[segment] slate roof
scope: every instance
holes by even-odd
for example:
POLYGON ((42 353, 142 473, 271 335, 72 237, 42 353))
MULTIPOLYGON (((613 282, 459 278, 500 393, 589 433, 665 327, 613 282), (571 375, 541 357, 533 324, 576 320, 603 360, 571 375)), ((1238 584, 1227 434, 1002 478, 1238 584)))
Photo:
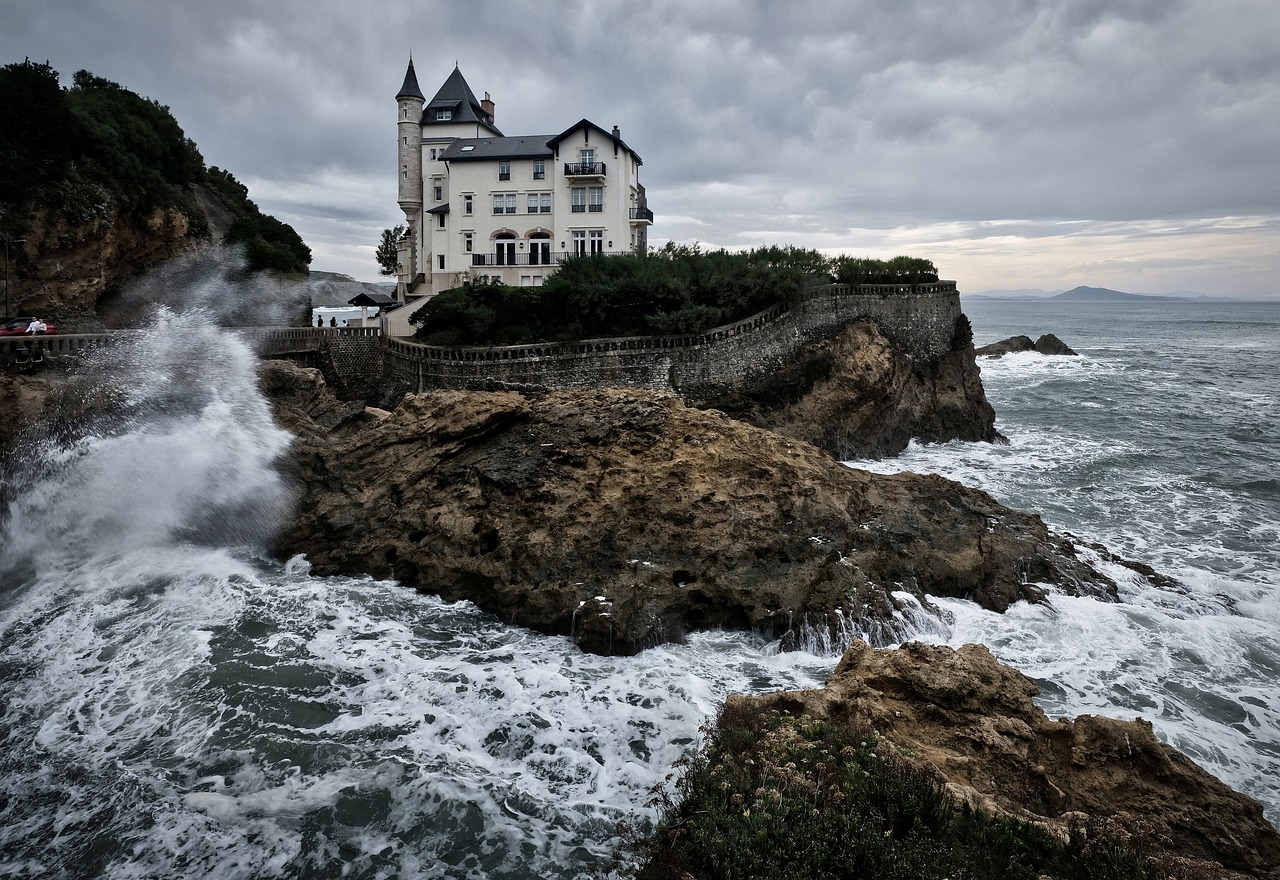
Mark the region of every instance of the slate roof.
POLYGON ((549 159, 553 157, 553 152, 548 143, 554 135, 479 138, 464 138, 455 140, 443 153, 440 158, 446 161, 492 161, 500 159, 549 159))
POLYGON ((435 95, 425 106, 422 121, 423 126, 454 124, 459 122, 480 124, 494 132, 499 137, 502 133, 494 126, 491 119, 474 95, 457 66, 435 95), (437 121, 435 111, 444 109, 452 110, 451 119, 437 121))
POLYGON ((412 59, 410 59, 403 84, 396 96, 397 100, 403 97, 409 97, 426 100, 420 89, 417 81, 412 59))
POLYGON ((594 129, 634 156, 637 164, 643 165, 641 157, 633 150, 618 136, 611 131, 605 129, 587 119, 583 118, 563 132, 548 139, 547 146, 554 149, 571 135, 585 127, 594 129))
POLYGON ((357 306, 379 307, 398 306, 399 304, 392 296, 383 293, 366 291, 359 294, 348 301, 348 305, 357 306))

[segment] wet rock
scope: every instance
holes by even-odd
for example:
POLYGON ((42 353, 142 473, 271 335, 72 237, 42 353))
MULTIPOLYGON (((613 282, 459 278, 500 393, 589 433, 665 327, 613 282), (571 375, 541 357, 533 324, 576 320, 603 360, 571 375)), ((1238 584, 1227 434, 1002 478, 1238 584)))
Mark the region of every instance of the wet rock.
POLYGON ((994 428, 995 412, 985 397, 966 319, 962 315, 963 329, 950 352, 931 362, 914 361, 894 346, 870 319, 853 322, 834 337, 805 345, 787 366, 749 392, 713 402, 714 407, 740 419, 788 437, 809 442, 841 460, 892 456, 904 450, 912 439, 928 442, 1004 440, 994 428))
POLYGON ((1072 592, 1114 598, 1115 583, 1077 557, 1071 541, 1050 533, 1038 517, 1004 508, 988 495, 935 476, 882 476, 851 469, 812 446, 709 411, 688 408, 672 395, 624 388, 523 395, 515 392, 439 392, 407 396, 392 413, 336 402, 317 372, 274 361, 261 374, 282 423, 298 436, 289 464, 301 495, 295 518, 276 543, 280 555, 306 553, 317 573, 359 572, 395 578, 451 600, 467 599, 509 622, 574 638, 587 651, 626 654, 704 628, 756 629, 795 640, 810 632, 847 641, 853 631, 900 636, 897 612, 927 606, 929 595, 967 597, 999 611, 1020 600, 1039 601, 1043 582, 1072 592))
POLYGON ((1043 334, 1038 338, 1033 347, 1039 354, 1061 356, 1077 356, 1077 352, 1073 350, 1053 334, 1043 334))
POLYGON ((1046 355, 1076 356, 1077 352, 1073 350, 1053 334, 1043 334, 1034 342, 1027 335, 1020 335, 1007 338, 998 342, 979 347, 974 351, 977 356, 992 358, 999 358, 1006 354, 1018 352, 1033 351, 1046 355))
POLYGON ((1051 720, 1031 701, 1040 691, 1028 677, 996 661, 985 646, 967 645, 959 649, 911 643, 895 650, 877 650, 862 642, 850 647, 823 688, 753 697, 729 697, 731 703, 810 716, 855 729, 871 726, 888 740, 899 757, 927 770, 958 799, 978 808, 1035 822, 1065 834, 1069 826, 1097 819, 1111 833, 1147 848, 1167 876, 1205 878, 1280 878, 1280 835, 1264 818, 1260 804, 1234 791, 1173 748, 1159 742, 1146 720, 1123 721, 1094 716, 1051 720))

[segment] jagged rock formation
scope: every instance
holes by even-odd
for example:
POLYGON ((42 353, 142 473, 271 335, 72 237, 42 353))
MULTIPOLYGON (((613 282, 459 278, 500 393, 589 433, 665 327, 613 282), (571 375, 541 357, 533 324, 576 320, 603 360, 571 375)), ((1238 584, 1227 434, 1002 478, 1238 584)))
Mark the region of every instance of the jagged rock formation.
POLYGON ((328 393, 318 372, 272 361, 261 375, 282 424, 299 436, 290 464, 300 492, 296 516, 277 541, 279 554, 306 553, 317 573, 359 572, 392 577, 451 599, 468 599, 509 622, 571 636, 587 651, 627 654, 702 627, 756 628, 796 637, 806 625, 847 638, 851 629, 894 636, 894 610, 935 595, 964 596, 999 611, 1016 601, 1043 598, 1035 583, 1055 583, 1068 592, 1114 597, 1115 584, 1075 556, 1069 540, 1050 534, 1038 517, 1007 509, 985 494, 935 476, 880 476, 844 467, 816 448, 711 412, 687 408, 673 395, 629 389, 554 392, 527 396, 514 392, 439 392, 408 396, 393 413, 338 402, 328 393))
POLYGON ((985 395, 971 342, 968 338, 944 355, 930 362, 913 361, 887 340, 873 321, 860 319, 844 328, 837 336, 806 345, 792 362, 748 394, 713 402, 715 406, 733 416, 788 437, 809 442, 841 460, 893 456, 905 449, 912 438, 927 442, 1004 440, 994 428, 995 414, 985 395))
POLYGON ((1107 829, 1148 849, 1167 876, 1183 878, 1280 878, 1280 835, 1265 819, 1259 803, 1230 789, 1178 751, 1157 741, 1149 721, 1127 721, 1091 716, 1051 720, 1031 700, 1039 692, 1032 680, 995 660, 984 645, 968 645, 958 649, 912 643, 895 650, 878 650, 857 642, 846 653, 823 689, 729 698, 730 702, 809 716, 859 730, 870 726, 890 742, 898 757, 929 770, 958 799, 978 808, 1012 815, 1064 831, 1072 824, 1101 819, 1107 829))
POLYGON ((1046 355, 1055 355, 1076 356, 1077 352, 1073 350, 1053 334, 1043 334, 1034 342, 1026 335, 1013 336, 975 349, 975 355, 994 359, 1013 352, 1034 351, 1046 355))

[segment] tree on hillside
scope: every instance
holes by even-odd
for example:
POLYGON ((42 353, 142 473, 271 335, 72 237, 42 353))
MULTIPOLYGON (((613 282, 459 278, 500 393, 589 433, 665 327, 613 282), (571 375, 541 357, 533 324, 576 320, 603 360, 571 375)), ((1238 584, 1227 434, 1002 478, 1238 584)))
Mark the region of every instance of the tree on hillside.
POLYGON ((48 181, 63 178, 74 159, 73 148, 80 142, 81 134, 77 121, 71 112, 65 90, 60 86, 58 73, 48 63, 38 64, 28 60, 0 67, 0 155, 0 213, 14 212, 48 181))
POLYGON ((380 243, 375 254, 381 275, 389 276, 397 274, 398 268, 398 241, 407 229, 404 225, 398 225, 393 228, 383 230, 380 243))

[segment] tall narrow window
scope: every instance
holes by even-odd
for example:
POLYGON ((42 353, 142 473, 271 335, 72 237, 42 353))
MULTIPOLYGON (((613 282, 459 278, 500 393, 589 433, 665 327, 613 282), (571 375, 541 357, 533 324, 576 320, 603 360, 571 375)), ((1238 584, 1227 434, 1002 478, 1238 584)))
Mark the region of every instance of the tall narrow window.
POLYGON ((440 184, 433 187, 433 196, 434 200, 439 201, 443 200, 443 188, 440 184))
POLYGON ((579 161, 584 170, 590 170, 595 163, 595 153, 594 149, 580 149, 579 161))
POLYGON ((469 215, 473 214, 473 196, 469 194, 463 196, 463 210, 464 214, 469 215))
POLYGON ((603 187, 589 187, 589 211, 593 213, 599 213, 603 211, 603 187))
POLYGON ((473 233, 464 233, 463 241, 464 247, 464 252, 469 253, 473 253, 474 237, 473 233))
POLYGON ((498 175, 499 180, 511 180, 511 165, 510 161, 504 160, 498 163, 499 170, 498 175))
POLYGON ((514 238, 505 236, 495 241, 496 251, 496 265, 516 265, 516 242, 514 238))
POLYGON ((590 233, 590 253, 594 255, 603 253, 603 230, 592 230, 590 233))
POLYGON ((549 265, 551 262, 551 244, 550 239, 545 237, 545 234, 539 234, 535 237, 532 237, 529 242, 530 254, 529 259, 530 265, 549 265))
POLYGON ((584 256, 586 253, 586 232, 583 230, 577 230, 572 233, 573 252, 575 256, 584 256))
POLYGON ((571 209, 573 213, 582 213, 586 211, 586 187, 576 187, 571 190, 572 198, 572 207, 571 209))
POLYGON ((545 160, 534 160, 533 167, 533 179, 538 180, 545 179, 545 160))

